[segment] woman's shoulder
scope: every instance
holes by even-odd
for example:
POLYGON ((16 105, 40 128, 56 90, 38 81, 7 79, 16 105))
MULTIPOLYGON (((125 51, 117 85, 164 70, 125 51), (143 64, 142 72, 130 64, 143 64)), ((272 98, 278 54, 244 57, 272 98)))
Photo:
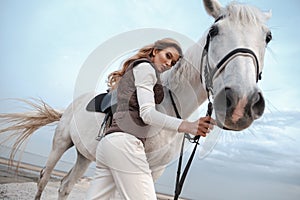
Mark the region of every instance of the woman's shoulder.
POLYGON ((150 72, 155 74, 155 70, 153 66, 150 62, 142 62, 138 64, 133 68, 134 71, 141 70, 145 72, 146 74, 146 72, 150 72))
POLYGON ((143 58, 135 60, 132 64, 134 69, 135 68, 137 67, 140 68, 144 68, 155 69, 153 64, 150 60, 145 58, 143 58))
POLYGON ((142 82, 149 81, 155 83, 157 80, 157 74, 154 68, 149 62, 141 62, 133 68, 133 73, 136 84, 138 82, 142 82), (150 81, 151 80, 153 81, 150 81))

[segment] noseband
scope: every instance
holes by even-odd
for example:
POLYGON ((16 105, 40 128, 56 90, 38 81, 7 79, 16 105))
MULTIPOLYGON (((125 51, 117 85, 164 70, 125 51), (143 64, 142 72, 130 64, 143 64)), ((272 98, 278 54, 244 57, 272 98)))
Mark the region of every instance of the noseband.
MULTIPOLYGON (((211 38, 210 34, 208 34, 206 39, 206 43, 203 49, 201 60, 200 69, 200 73, 202 73, 203 66, 204 68, 204 74, 206 89, 209 98, 209 93, 210 91, 212 95, 213 93, 213 82, 216 77, 222 73, 222 72, 226 67, 228 63, 236 57, 239 56, 249 57, 253 59, 256 69, 256 82, 261 79, 261 72, 258 70, 260 69, 258 60, 256 55, 251 49, 245 48, 237 48, 231 51, 221 59, 214 69, 210 66, 208 56, 209 45, 211 40, 211 38), (206 63, 203 63, 205 59, 206 63)), ((215 23, 225 17, 224 15, 223 15, 216 19, 215 23)), ((201 83, 202 81, 202 76, 200 76, 201 83)))

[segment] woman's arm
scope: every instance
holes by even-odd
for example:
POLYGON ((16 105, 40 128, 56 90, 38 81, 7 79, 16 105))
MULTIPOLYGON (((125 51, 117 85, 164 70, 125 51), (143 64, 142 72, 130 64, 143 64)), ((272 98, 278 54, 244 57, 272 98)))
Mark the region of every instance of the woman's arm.
POLYGON ((153 88, 157 80, 155 71, 153 67, 148 63, 141 63, 133 69, 133 72, 135 80, 135 85, 137 89, 137 95, 138 101, 140 108, 140 116, 145 123, 155 126, 171 130, 190 133, 194 135, 200 135, 205 137, 207 132, 208 134, 210 129, 212 129, 214 124, 215 124, 214 120, 210 117, 203 117, 193 122, 191 122, 176 118, 162 113, 156 110, 155 105, 154 95, 153 88))
POLYGON ((148 63, 142 63, 133 68, 133 72, 135 80, 135 85, 137 89, 137 96, 140 109, 140 116, 146 124, 149 124, 154 126, 177 131, 180 125, 183 120, 164 114, 156 110, 155 106, 154 93, 153 88, 157 81, 156 74, 154 68, 148 63))

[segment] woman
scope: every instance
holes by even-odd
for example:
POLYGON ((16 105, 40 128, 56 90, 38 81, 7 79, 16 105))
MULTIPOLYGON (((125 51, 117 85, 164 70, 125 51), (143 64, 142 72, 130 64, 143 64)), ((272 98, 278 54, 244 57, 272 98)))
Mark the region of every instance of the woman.
POLYGON ((147 137, 151 137, 161 129, 165 129, 189 133, 205 137, 215 123, 213 119, 209 117, 204 117, 194 122, 190 122, 163 114, 155 109, 155 104, 159 104, 163 99, 163 88, 160 84, 160 79, 159 74, 171 68, 182 56, 182 51, 180 46, 177 41, 169 38, 165 38, 140 49, 137 54, 127 60, 120 71, 116 71, 110 74, 108 78, 108 84, 113 89, 117 88, 117 93, 118 105, 113 117, 112 125, 106 132, 105 137, 99 142, 96 155, 96 174, 95 178, 91 183, 88 193, 88 199, 124 199, 137 200, 156 199, 154 184, 144 148, 143 144, 147 137))

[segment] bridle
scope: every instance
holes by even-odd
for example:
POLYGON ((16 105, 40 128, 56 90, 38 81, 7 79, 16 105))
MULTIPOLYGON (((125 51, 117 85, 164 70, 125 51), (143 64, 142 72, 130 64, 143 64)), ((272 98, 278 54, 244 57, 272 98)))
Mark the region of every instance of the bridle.
MULTIPOLYGON (((213 94, 213 82, 216 77, 222 73, 226 67, 229 62, 236 57, 239 56, 249 57, 253 59, 256 69, 256 82, 261 79, 261 74, 258 60, 256 55, 251 49, 247 48, 237 48, 231 51, 222 58, 217 64, 215 68, 210 67, 208 56, 209 58, 208 52, 211 39, 211 36, 208 32, 205 45, 202 53, 200 67, 200 77, 201 83, 203 83, 202 76, 202 69, 204 72, 204 81, 207 93, 207 97, 209 102, 207 111, 206 116, 211 116, 213 108, 212 103, 210 99, 210 94, 214 95, 213 94)), ((200 136, 195 136, 193 139, 190 135, 185 133, 185 137, 184 137, 182 142, 180 155, 178 163, 177 175, 176 179, 174 200, 178 199, 180 194, 186 177, 196 151, 197 147, 199 143, 200 136), (195 144, 194 148, 186 165, 184 171, 180 177, 181 172, 181 168, 183 156, 184 142, 186 138, 191 142, 195 144)), ((177 118, 181 118, 172 95, 172 93, 169 89, 169 92, 172 104, 177 117, 177 118)), ((214 23, 215 23, 224 18, 225 18, 225 15, 222 15, 216 19, 214 23)))
MULTIPOLYGON (((256 81, 261 80, 261 76, 262 72, 260 70, 259 62, 257 57, 256 55, 251 49, 247 48, 238 48, 234 49, 224 56, 217 64, 215 68, 212 68, 210 65, 208 57, 209 57, 208 53, 211 39, 211 35, 208 33, 206 38, 206 42, 202 52, 200 67, 200 75, 204 70, 204 81, 209 101, 210 101, 209 97, 209 93, 213 94, 213 82, 216 77, 222 73, 222 72, 226 67, 229 62, 236 57, 240 56, 249 57, 253 59, 255 67, 256 67, 256 81)), ((221 20, 225 18, 225 15, 222 15, 216 19, 214 23, 214 24, 221 20)), ((201 74, 200 77, 201 83, 203 83, 202 76, 201 74)))

